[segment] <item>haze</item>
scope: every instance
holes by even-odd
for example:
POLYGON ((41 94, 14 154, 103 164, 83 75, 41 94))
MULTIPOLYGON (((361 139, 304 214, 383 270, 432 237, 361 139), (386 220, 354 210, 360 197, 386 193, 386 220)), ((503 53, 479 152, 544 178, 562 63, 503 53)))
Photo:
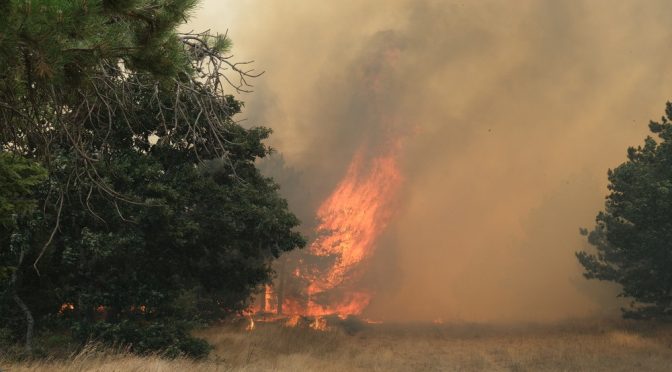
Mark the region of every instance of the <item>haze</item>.
POLYGON ((243 116, 252 125, 270 126, 275 131, 269 143, 281 153, 285 168, 268 171, 277 176, 292 207, 309 226, 316 209, 343 176, 354 153, 363 146, 374 156, 391 137, 404 140, 399 158, 404 181, 395 203, 395 214, 380 241, 364 278, 375 295, 364 315, 373 319, 397 321, 429 320, 490 322, 539 321, 619 315, 613 286, 584 280, 573 252, 587 248, 578 227, 590 227, 606 196, 606 171, 624 161, 627 147, 640 144, 646 135, 648 120, 659 118, 671 93, 672 30, 669 26, 672 4, 668 1, 439 1, 417 0, 317 1, 205 0, 187 28, 230 32, 236 60, 255 60, 254 67, 267 73, 255 81, 254 93, 240 96, 247 103, 243 116))

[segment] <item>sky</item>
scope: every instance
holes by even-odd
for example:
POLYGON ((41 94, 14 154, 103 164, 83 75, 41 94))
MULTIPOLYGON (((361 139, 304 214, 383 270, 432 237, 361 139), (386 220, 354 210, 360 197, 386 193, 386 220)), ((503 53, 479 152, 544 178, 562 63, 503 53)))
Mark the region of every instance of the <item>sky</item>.
POLYGON ((377 319, 405 321, 430 320, 483 322, 524 321, 539 322, 618 314, 617 288, 610 284, 585 281, 573 252, 590 248, 579 234, 579 227, 591 227, 607 193, 606 171, 625 161, 627 147, 640 145, 648 133, 647 122, 658 119, 672 95, 672 30, 669 26, 670 1, 543 1, 356 0, 340 1, 204 0, 186 28, 227 32, 233 41, 234 60, 254 60, 255 69, 266 72, 254 81, 254 93, 243 94, 245 125, 264 125, 275 131, 268 143, 278 151, 269 173, 276 176, 293 210, 309 225, 315 211, 343 177, 354 154, 363 148, 369 158, 384 153, 392 138, 402 141, 397 157, 403 182, 393 204, 394 213, 378 242, 364 279, 375 294, 364 315, 377 319))

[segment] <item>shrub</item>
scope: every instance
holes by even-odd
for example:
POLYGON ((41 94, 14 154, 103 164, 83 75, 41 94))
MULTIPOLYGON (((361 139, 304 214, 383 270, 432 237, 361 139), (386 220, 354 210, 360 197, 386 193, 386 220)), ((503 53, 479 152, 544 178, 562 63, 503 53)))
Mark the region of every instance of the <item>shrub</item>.
POLYGON ((157 322, 137 322, 124 320, 117 323, 100 322, 84 324, 78 324, 73 327, 74 334, 81 342, 96 341, 109 345, 126 347, 129 351, 140 354, 158 353, 164 356, 172 358, 180 356, 185 356, 195 358, 202 358, 208 355, 211 347, 206 341, 189 335, 186 325, 177 323, 157 322))

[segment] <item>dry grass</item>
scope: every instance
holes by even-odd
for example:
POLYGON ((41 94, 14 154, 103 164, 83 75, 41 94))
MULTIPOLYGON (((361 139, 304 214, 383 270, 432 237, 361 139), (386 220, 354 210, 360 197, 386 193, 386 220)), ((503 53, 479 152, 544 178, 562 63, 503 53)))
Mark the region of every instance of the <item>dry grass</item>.
POLYGON ((303 328, 285 328, 278 324, 259 324, 255 332, 245 332, 239 324, 211 328, 200 332, 199 336, 207 338, 216 347, 210 358, 204 361, 168 360, 157 357, 139 357, 117 352, 107 352, 91 347, 69 360, 21 362, 0 362, 1 371, 249 371, 518 371, 631 371, 635 370, 668 371, 672 362, 672 328, 663 325, 626 323, 582 322, 547 326, 503 327, 471 325, 371 325, 351 335, 340 328, 326 333, 303 328))

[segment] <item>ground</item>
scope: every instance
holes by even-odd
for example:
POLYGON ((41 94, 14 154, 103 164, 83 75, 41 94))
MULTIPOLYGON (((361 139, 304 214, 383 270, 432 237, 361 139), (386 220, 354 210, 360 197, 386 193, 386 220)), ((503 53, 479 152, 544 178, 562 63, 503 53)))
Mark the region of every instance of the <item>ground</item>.
POLYGON ((202 330, 198 335, 209 340, 216 347, 207 360, 193 361, 182 359, 168 360, 157 357, 137 357, 118 352, 105 351, 93 346, 67 360, 20 362, 0 361, 0 371, 12 371, 265 371, 543 371, 668 371, 672 362, 672 326, 653 323, 607 322, 588 322, 584 321, 544 325, 510 326, 417 324, 413 325, 374 324, 336 327, 328 332, 316 331, 306 327, 286 328, 281 323, 257 324, 255 330, 247 332, 241 324, 229 324, 202 330))

